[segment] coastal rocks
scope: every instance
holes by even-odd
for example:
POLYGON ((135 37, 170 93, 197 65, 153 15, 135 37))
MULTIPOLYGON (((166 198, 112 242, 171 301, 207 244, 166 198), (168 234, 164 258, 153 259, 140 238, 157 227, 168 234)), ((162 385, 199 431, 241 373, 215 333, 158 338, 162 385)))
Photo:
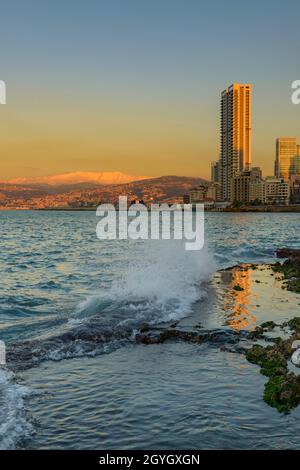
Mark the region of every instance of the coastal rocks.
POLYGON ((259 345, 255 345, 246 352, 246 357, 249 362, 259 365, 261 368, 261 373, 270 379, 266 383, 263 397, 265 402, 279 411, 279 412, 286 413, 300 404, 300 376, 289 371, 288 364, 293 352, 293 343, 300 339, 300 318, 296 317, 288 322, 282 323, 281 328, 290 327, 292 331, 292 335, 286 340, 279 338, 274 338, 274 344, 266 347, 259 345))
POLYGON ((300 249, 290 248, 282 248, 276 250, 276 256, 279 258, 300 259, 300 249))
POLYGON ((42 362, 46 360, 52 360, 57 361, 76 357, 91 356, 105 352, 107 349, 112 350, 123 342, 130 341, 133 333, 132 328, 128 327, 116 328, 118 327, 103 327, 95 322, 91 322, 71 329, 59 335, 48 336, 48 338, 9 344, 6 351, 7 361, 10 365, 11 369, 15 371, 22 370, 37 366, 42 362))
POLYGON ((237 344, 241 338, 244 338, 248 336, 248 332, 244 331, 225 330, 219 329, 213 330, 191 331, 185 331, 171 328, 159 332, 155 331, 151 331, 146 334, 144 333, 140 333, 136 335, 136 342, 148 345, 153 344, 160 344, 170 340, 179 340, 187 342, 200 344, 206 342, 221 344, 237 344))
POLYGON ((273 271, 283 274, 284 279, 286 282, 286 288, 291 291, 295 292, 300 293, 300 249, 283 248, 276 251, 276 257, 286 260, 281 264, 279 262, 272 266, 273 271))
POLYGON ((294 332, 299 333, 300 333, 300 317, 296 317, 284 323, 283 326, 289 326, 294 332))
MULTIPOLYGON (((271 321, 267 321, 256 327, 253 331, 250 331, 248 335, 248 339, 254 340, 255 339, 263 339, 267 341, 271 340, 269 338, 265 336, 265 333, 270 332, 280 325, 277 325, 275 322, 271 321)), ((274 337, 273 340, 274 342, 274 337)))
POLYGON ((269 378, 265 385, 263 399, 270 406, 275 408, 282 413, 287 413, 300 404, 300 376, 289 371, 288 363, 294 351, 293 346, 294 341, 300 340, 300 317, 296 317, 279 325, 273 321, 267 321, 256 327, 256 329, 250 332, 241 330, 237 331, 225 329, 186 331, 170 327, 163 330, 153 329, 138 333, 135 338, 137 343, 148 345, 161 344, 167 341, 182 341, 197 344, 209 343, 219 347, 221 351, 226 352, 243 354, 249 362, 260 366, 262 374, 269 378), (285 331, 290 330, 290 335, 286 340, 279 337, 268 336, 275 328, 285 331), (266 346, 259 344, 252 344, 260 340, 270 343, 266 346))

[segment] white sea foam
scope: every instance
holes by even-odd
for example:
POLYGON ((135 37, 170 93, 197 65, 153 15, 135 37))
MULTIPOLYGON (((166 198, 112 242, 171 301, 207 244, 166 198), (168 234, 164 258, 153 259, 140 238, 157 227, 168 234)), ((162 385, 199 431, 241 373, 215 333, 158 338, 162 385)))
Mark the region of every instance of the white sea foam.
POLYGON ((14 449, 20 440, 30 436, 32 434, 33 430, 32 424, 27 420, 24 404, 24 398, 28 396, 31 392, 29 388, 14 382, 14 374, 0 367, 0 450, 14 449))
POLYGON ((94 314, 100 313, 101 307, 106 302, 113 302, 116 308, 121 308, 123 313, 120 324, 125 324, 133 320, 147 321, 151 323, 155 323, 180 319, 189 313, 194 302, 202 298, 207 294, 202 283, 215 271, 216 267, 212 254, 205 248, 200 251, 189 252, 185 250, 183 242, 179 240, 169 240, 167 241, 147 241, 143 243, 134 251, 129 248, 128 263, 123 269, 121 277, 109 290, 102 293, 96 293, 78 306, 77 315, 89 317, 94 314))

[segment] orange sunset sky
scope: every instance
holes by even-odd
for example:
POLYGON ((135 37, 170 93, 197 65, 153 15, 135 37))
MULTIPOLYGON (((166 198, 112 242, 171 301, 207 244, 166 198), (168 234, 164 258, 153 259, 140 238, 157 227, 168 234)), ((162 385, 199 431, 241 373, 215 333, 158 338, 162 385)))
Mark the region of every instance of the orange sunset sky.
POLYGON ((3 25, 0 32, 1 57, 0 78, 7 83, 7 105, 0 105, 0 179, 46 175, 74 171, 120 171, 125 173, 154 176, 171 174, 210 177, 210 161, 218 159, 219 147, 219 102, 221 90, 233 82, 249 82, 253 84, 253 164, 262 166, 265 175, 273 173, 276 136, 296 136, 300 139, 300 107, 291 104, 291 82, 300 78, 297 47, 300 43, 298 20, 300 9, 299 2, 290 1, 290 8, 282 8, 282 2, 275 2, 272 9, 255 0, 248 15, 244 15, 243 1, 187 2, 175 0, 140 2, 134 0, 109 2, 89 1, 89 7, 83 9, 82 2, 48 2, 47 7, 36 1, 30 1, 25 11, 17 11, 10 2, 2 8, 3 25))

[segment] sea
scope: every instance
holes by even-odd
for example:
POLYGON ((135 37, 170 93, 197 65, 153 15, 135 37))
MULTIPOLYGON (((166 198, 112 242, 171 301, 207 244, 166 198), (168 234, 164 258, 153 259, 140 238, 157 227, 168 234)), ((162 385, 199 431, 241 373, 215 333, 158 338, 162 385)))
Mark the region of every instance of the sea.
POLYGON ((174 324, 189 328, 236 330, 252 329, 263 319, 285 319, 299 314, 300 296, 286 291, 262 270, 257 273, 258 278, 239 279, 246 287, 241 294, 233 296, 231 288, 234 281, 225 269, 241 263, 274 263, 276 249, 282 247, 300 247, 300 214, 293 213, 205 213, 205 245, 201 251, 187 251, 182 240, 99 240, 96 235, 97 216, 93 211, 0 211, 0 339, 6 346, 7 364, 0 367, 0 449, 300 449, 300 412, 297 408, 285 416, 263 402, 263 391, 266 378, 260 374, 258 367, 247 362, 244 355, 208 342, 201 344, 173 341, 152 345, 138 344, 135 337, 143 327, 163 328, 174 324))

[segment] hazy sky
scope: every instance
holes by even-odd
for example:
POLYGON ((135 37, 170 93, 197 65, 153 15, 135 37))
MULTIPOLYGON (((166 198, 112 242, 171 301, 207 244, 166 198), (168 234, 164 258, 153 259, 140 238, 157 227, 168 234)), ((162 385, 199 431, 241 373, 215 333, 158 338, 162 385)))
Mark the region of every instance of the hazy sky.
POLYGON ((279 136, 296 136, 300 139, 300 106, 291 105, 291 82, 300 78, 300 0, 210 0, 47 0, 12 0, 1 3, 0 52, 0 78, 7 82, 8 104, 0 106, 0 178, 43 175, 79 170, 90 171, 119 171, 142 175, 174 174, 208 176, 210 171, 210 161, 219 157, 219 99, 221 90, 232 82, 249 82, 253 84, 253 163, 262 166, 266 175, 273 172, 275 138, 279 136))

